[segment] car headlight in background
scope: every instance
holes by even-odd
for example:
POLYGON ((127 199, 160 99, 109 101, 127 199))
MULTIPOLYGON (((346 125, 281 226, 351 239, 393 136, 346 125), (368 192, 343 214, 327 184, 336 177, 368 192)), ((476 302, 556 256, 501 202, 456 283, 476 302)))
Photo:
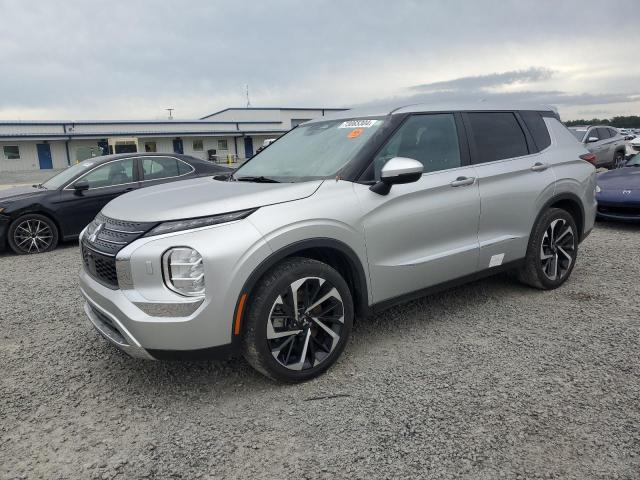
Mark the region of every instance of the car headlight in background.
POLYGON ((205 289, 204 267, 202 256, 194 249, 186 247, 179 247, 170 249, 163 254, 162 260, 164 281, 167 287, 171 290, 182 295, 189 296, 203 296, 205 289))
POLYGON ((601 192, 601 188, 597 185, 596 184, 595 191, 596 193, 600 193, 601 192))
POLYGON ((240 211, 205 217, 164 222, 160 224, 148 232, 145 236, 152 236, 179 231, 193 229, 208 226, 231 222, 245 218, 258 209, 249 209, 240 211))

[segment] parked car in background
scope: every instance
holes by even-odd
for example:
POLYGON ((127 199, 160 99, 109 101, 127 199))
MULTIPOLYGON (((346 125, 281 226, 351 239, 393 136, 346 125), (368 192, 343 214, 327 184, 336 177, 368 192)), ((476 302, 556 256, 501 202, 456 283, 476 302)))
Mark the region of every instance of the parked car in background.
POLYGON ((76 239, 83 229, 107 203, 121 194, 141 188, 179 180, 225 173, 230 169, 185 155, 153 153, 137 153, 104 156, 88 159, 68 168, 41 184, 0 190, 0 250, 5 249, 7 244, 18 254, 40 253, 54 249, 59 241, 76 239))
POLYGON ((591 152, 596 156, 596 167, 618 168, 623 165, 625 158, 625 148, 626 148, 624 136, 615 128, 606 126, 576 126, 569 129, 577 139, 591 152))
POLYGON ((454 284, 513 269, 523 283, 542 290, 555 289, 567 281, 577 260, 578 245, 592 230, 596 211, 594 155, 578 144, 554 112, 546 106, 521 108, 474 102, 465 108, 412 105, 362 112, 352 111, 307 122, 295 128, 239 168, 226 181, 204 178, 127 194, 110 202, 80 236, 83 267, 80 273, 80 286, 89 320, 106 339, 129 354, 148 359, 215 357, 241 351, 255 369, 279 381, 296 382, 316 377, 333 364, 347 344, 354 318, 454 284), (123 243, 103 243, 120 234, 123 243))
POLYGON ((640 137, 630 140, 628 144, 634 154, 640 153, 640 137))
POLYGON ((598 207, 597 214, 599 218, 611 220, 632 221, 640 221, 640 153, 625 163, 624 167, 619 169, 603 173, 597 177, 596 198, 598 202, 598 207))

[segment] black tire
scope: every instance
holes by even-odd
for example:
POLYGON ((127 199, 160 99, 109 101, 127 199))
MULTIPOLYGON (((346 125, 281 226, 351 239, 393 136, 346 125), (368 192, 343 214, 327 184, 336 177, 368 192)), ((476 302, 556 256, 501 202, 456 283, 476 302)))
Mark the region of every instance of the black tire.
POLYGON ((255 369, 274 380, 292 383, 306 381, 323 373, 336 361, 346 346, 353 324, 354 313, 352 296, 347 284, 340 274, 328 265, 312 259, 296 257, 285 260, 266 273, 250 296, 244 329, 243 352, 246 359, 255 369), (326 300, 307 312, 305 305, 311 306, 329 295, 326 300), (304 280, 302 284, 296 287, 296 304, 293 303, 293 285, 304 280), (297 305, 299 314, 294 319, 292 306, 297 305), (329 335, 325 330, 328 325, 334 335, 329 335), (325 329, 320 329, 319 320, 321 318, 325 329), (293 346, 296 351, 291 359, 293 346), (271 332, 268 340, 268 324, 271 332), (298 330, 299 334, 288 334, 298 330), (298 365, 301 369, 291 369, 298 365), (341 316, 343 321, 336 320, 341 316), (314 312, 318 318, 313 318, 314 312))
POLYGON ((578 249, 579 234, 574 217, 565 210, 557 208, 551 208, 544 212, 538 220, 530 237, 524 266, 518 270, 518 279, 523 283, 538 289, 548 290, 557 288, 568 279, 575 265, 578 249), (549 273, 554 271, 553 264, 555 258, 556 273, 555 277, 549 273), (557 243, 549 240, 552 236, 556 237, 557 243), (571 229, 569 233, 563 233, 567 227, 571 229), (567 256, 571 258, 569 263, 567 256), (558 239, 560 235, 565 235, 558 239))
POLYGON ((613 161, 612 166, 613 169, 621 168, 624 164, 625 160, 625 156, 624 152, 620 151, 616 151, 618 152, 615 152, 613 161))
POLYGON ((53 250, 57 246, 59 238, 59 232, 54 222, 49 218, 45 216, 37 214, 27 214, 18 218, 10 225, 7 236, 8 244, 15 253, 20 255, 41 253, 53 250))

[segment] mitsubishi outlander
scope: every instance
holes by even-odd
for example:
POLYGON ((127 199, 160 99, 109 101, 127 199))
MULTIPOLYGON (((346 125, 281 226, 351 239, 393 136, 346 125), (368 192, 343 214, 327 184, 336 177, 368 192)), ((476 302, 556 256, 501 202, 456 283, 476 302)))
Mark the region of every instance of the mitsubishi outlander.
POLYGON ((333 365, 345 347, 355 318, 452 285, 507 270, 514 270, 521 282, 542 290, 558 288, 572 275, 580 243, 593 228, 596 210, 594 157, 560 122, 557 113, 548 106, 496 106, 479 103, 468 105, 414 105, 367 111, 348 111, 304 123, 283 136, 228 176, 194 179, 137 190, 111 201, 80 236, 83 266, 79 277, 87 316, 103 337, 132 356, 154 359, 218 357, 241 353, 259 372, 279 381, 296 382, 313 378, 333 365))

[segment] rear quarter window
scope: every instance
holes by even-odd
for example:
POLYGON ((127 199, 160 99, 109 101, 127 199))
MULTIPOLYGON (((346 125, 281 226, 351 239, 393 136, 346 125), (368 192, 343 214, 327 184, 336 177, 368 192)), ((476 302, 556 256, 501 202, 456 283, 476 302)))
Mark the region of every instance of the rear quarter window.
POLYGON ((521 111, 520 114, 533 139, 538 151, 546 149, 551 143, 551 139, 548 130, 541 113, 534 111, 521 111))

